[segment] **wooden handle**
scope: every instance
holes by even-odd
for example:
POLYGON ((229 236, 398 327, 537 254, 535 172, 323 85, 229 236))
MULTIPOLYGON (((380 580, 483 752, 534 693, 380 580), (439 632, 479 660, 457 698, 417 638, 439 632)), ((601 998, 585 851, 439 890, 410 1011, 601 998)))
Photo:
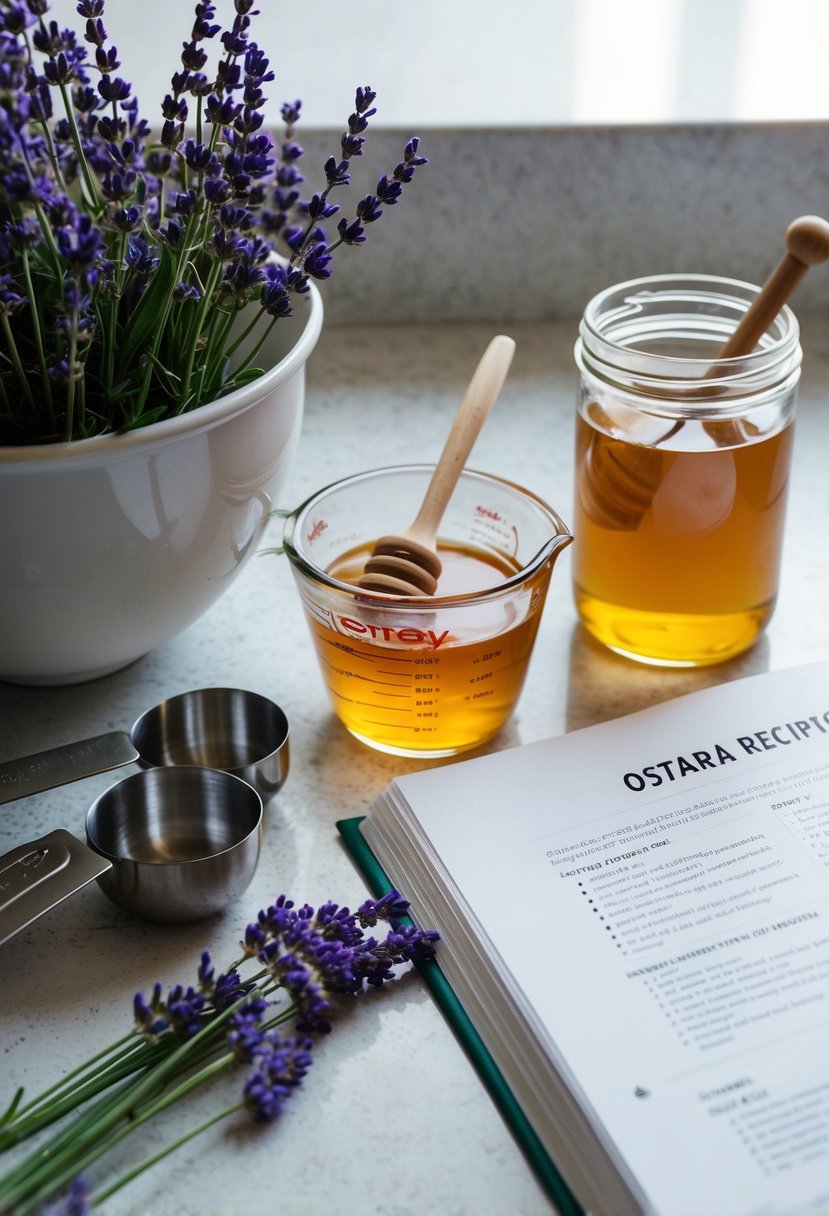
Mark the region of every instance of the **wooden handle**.
POLYGON ((515 347, 514 340, 504 335, 498 335, 490 342, 470 381, 419 511, 406 535, 416 536, 425 544, 433 543, 446 506, 475 441, 501 390, 512 360, 515 347))
POLYGON ((786 232, 787 252, 769 277, 745 314, 737 328, 718 354, 718 360, 741 356, 751 352, 774 318, 778 314, 809 267, 829 259, 829 222, 817 216, 804 216, 792 221, 786 232))

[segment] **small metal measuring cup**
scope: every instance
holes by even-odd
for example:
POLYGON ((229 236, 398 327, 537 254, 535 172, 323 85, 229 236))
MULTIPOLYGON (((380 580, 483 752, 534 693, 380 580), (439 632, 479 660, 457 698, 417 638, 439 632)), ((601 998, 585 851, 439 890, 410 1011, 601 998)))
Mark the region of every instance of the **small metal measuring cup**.
POLYGON ((223 688, 209 688, 187 692, 164 701, 143 713, 128 732, 116 731, 50 749, 0 764, 0 804, 134 762, 144 767, 194 765, 223 770, 249 783, 266 803, 282 787, 289 771, 288 720, 280 707, 263 696, 248 691, 223 688))
POLYGON ((115 904, 145 919, 167 922, 191 921, 220 912, 247 888, 256 870, 263 836, 263 805, 255 789, 239 778, 220 770, 190 766, 147 769, 116 782, 95 801, 86 815, 86 834, 89 845, 111 864, 98 878, 99 886, 115 904))
POLYGON ((235 689, 207 688, 174 696, 140 715, 129 732, 112 732, 0 764, 0 804, 137 761, 143 770, 119 781, 98 799, 87 815, 87 846, 63 828, 21 845, 0 857, 0 944, 95 878, 113 901, 147 919, 174 921, 198 919, 220 910, 248 885, 255 870, 261 844, 263 804, 283 786, 289 768, 288 721, 280 707, 261 695, 235 689))
POLYGON ((94 802, 86 816, 87 847, 62 828, 18 847, 0 858, 0 944, 95 879, 109 899, 130 913, 149 920, 170 923, 197 921, 222 911, 247 888, 257 869, 263 834, 263 803, 257 792, 243 780, 220 770, 191 766, 144 769, 115 783, 94 802))

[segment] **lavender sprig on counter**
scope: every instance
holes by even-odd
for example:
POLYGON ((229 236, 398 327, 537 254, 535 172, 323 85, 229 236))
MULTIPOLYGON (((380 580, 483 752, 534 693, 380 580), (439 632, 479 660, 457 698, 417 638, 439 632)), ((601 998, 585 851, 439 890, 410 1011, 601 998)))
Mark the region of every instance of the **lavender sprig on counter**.
POLYGON ((83 1216, 152 1165, 211 1126, 241 1111, 258 1124, 273 1122, 305 1078, 311 1065, 315 1036, 329 1033, 336 1021, 363 991, 392 981, 401 966, 433 958, 438 935, 403 922, 409 906, 395 890, 379 899, 365 901, 355 913, 338 904, 300 905, 282 895, 246 927, 240 959, 218 975, 208 951, 201 953, 195 984, 154 985, 149 995, 138 992, 133 1001, 134 1029, 38 1097, 27 1101, 19 1090, 0 1119, 0 1153, 75 1112, 63 1129, 0 1179, 0 1211, 16 1216, 38 1211, 45 1216, 83 1216), (244 1074, 238 1096, 147 1160, 142 1160, 112 1182, 101 1176, 98 1163, 112 1147, 136 1133, 146 1122, 219 1074, 239 1070, 244 1074), (382 921, 388 925, 384 938, 365 935, 382 921), (243 967, 253 968, 253 974, 243 979, 243 967))
POLYGON ((105 0, 78 0, 79 33, 50 18, 48 0, 7 0, 0 8, 0 445, 52 442, 132 429, 198 407, 262 374, 257 362, 271 327, 307 299, 310 281, 330 278, 337 248, 363 244, 366 227, 399 201, 416 168, 425 163, 415 137, 405 147, 402 162, 357 204, 353 219, 340 218, 331 239, 325 227, 341 210, 329 194, 351 184, 351 161, 362 156, 376 95, 368 85, 358 88, 337 155, 327 158, 318 188, 304 195, 303 150, 296 138, 301 101, 282 105, 283 135, 278 139, 265 129, 265 106, 276 72, 255 38, 252 0, 234 0, 231 23, 222 29, 212 0, 198 0, 167 91, 150 123, 139 114, 139 103, 106 28, 105 0))

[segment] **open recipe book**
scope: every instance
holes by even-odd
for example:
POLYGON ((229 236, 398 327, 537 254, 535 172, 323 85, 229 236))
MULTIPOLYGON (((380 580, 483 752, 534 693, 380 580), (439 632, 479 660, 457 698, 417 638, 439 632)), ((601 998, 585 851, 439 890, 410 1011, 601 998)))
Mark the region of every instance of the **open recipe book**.
POLYGON ((536 1139, 581 1205, 596 1216, 655 1213, 665 1216, 751 1216, 829 1212, 829 666, 828 662, 735 681, 557 738, 400 777, 376 800, 363 822, 340 825, 357 861, 365 850, 411 902, 415 921, 440 930, 439 968, 536 1139))

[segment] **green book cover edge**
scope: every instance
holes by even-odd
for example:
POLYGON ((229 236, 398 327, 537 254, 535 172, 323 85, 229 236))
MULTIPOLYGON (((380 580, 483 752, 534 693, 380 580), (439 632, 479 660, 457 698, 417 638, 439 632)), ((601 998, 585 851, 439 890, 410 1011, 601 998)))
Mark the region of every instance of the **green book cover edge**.
MULTIPOLYGON (((584 1216, 583 1210, 574 1198, 530 1124, 496 1064, 436 961, 429 961, 419 965, 419 970, 436 1003, 443 1013, 494 1102, 513 1134, 539 1181, 562 1216, 584 1216)), ((338 820, 336 826, 351 857, 375 897, 385 894, 393 885, 381 867, 359 829, 364 816, 338 820)))

